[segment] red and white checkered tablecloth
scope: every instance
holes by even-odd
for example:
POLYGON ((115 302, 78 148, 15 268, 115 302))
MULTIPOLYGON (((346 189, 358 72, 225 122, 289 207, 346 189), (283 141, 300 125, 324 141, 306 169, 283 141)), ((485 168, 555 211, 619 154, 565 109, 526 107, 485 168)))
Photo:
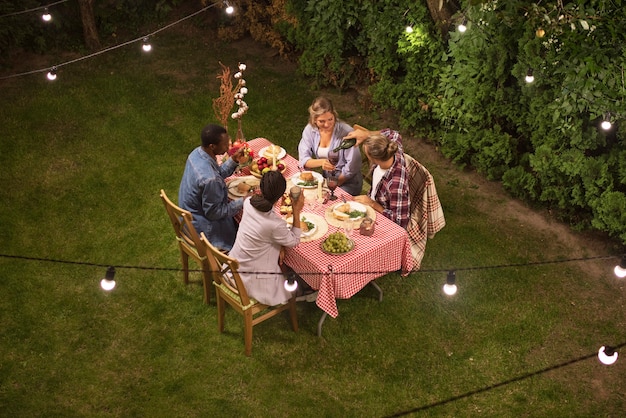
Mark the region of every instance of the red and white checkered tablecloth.
MULTIPOLYGON (((358 292, 371 281, 388 273, 401 270, 406 273, 413 269, 410 241, 406 230, 378 213, 377 215, 374 235, 370 236, 361 236, 356 228, 351 238, 355 243, 355 248, 348 253, 340 255, 331 255, 321 251, 321 243, 329 234, 339 229, 329 224, 327 234, 319 239, 309 242, 301 242, 297 247, 286 250, 285 263, 292 268, 313 288, 319 290, 316 303, 320 308, 334 318, 338 316, 336 299, 348 299, 358 292)), ((283 158, 287 166, 284 176, 287 180, 299 172, 296 159, 288 154, 283 158)), ((272 143, 264 138, 257 138, 248 142, 249 146, 256 152, 272 143)), ((316 208, 305 210, 324 217, 326 208, 337 201, 330 201, 316 208)), ((351 201, 353 197, 338 188, 334 193, 351 201)))

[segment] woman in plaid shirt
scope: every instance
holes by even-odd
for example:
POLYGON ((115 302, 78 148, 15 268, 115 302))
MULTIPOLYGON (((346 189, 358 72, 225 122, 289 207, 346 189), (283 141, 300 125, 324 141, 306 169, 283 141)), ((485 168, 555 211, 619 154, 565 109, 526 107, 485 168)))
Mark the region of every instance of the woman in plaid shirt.
POLYGON ((358 129, 348 134, 346 138, 352 137, 357 139, 357 144, 363 143, 363 149, 371 164, 370 173, 372 180, 372 186, 369 195, 356 196, 355 201, 369 206, 404 228, 408 226, 410 215, 410 202, 408 173, 405 162, 402 144, 402 138, 398 132, 387 128, 377 132, 358 129))

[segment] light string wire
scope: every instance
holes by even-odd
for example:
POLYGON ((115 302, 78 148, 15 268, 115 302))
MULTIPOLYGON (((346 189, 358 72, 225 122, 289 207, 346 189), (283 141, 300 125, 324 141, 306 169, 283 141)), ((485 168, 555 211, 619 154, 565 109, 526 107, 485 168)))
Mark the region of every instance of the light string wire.
MULTIPOLYGON (((189 19, 203 12, 220 4, 221 3, 213 3, 195 12, 169 24, 150 33, 128 41, 101 50, 88 55, 77 58, 69 61, 54 65, 53 67, 58 68, 100 55, 125 46, 134 43, 144 40, 146 37, 150 37, 184 21, 189 19)), ((0 77, 0 80, 2 80, 19 77, 32 74, 45 72, 49 71, 51 67, 46 67, 46 68, 5 76, 0 77)))
MULTIPOLYGON (((427 410, 450 403, 482 393, 486 392, 517 382, 521 381, 555 370, 569 366, 582 361, 597 357, 598 353, 594 352, 562 363, 551 366, 532 372, 509 379, 495 384, 471 391, 442 400, 408 410, 389 415, 386 417, 399 417, 427 410)), ((626 346, 626 341, 617 345, 611 347, 617 350, 625 346, 626 346)))
MULTIPOLYGON (((525 267, 573 262, 587 261, 607 259, 619 259, 624 255, 604 255, 602 256, 596 256, 532 262, 503 264, 482 266, 458 267, 447 268, 425 269, 405 271, 398 270, 398 272, 405 273, 437 273, 453 271, 469 271, 498 269, 518 267, 525 267)), ((91 262, 86 262, 16 255, 4 254, 0 253, 0 257, 6 258, 55 263, 62 264, 82 265, 96 267, 102 267, 115 266, 116 268, 127 269, 165 271, 185 271, 180 268, 129 265, 107 264, 91 262)), ((380 271, 372 270, 366 271, 337 272, 333 271, 334 275, 373 274, 384 275, 392 272, 385 270, 380 271)), ((271 274, 278 274, 275 272, 264 272, 239 270, 240 273, 271 274)), ((312 272, 298 271, 297 274, 304 274, 311 275, 328 273, 318 271, 312 272)), ((202 272, 202 269, 190 269, 187 271, 196 272, 202 272)))
MULTIPOLYGON (((411 409, 389 415, 386 417, 398 417, 428 410, 496 389, 559 369, 593 358, 597 358, 597 351, 571 360, 518 376, 487 386, 445 399, 411 409)), ((455 270, 475 270, 538 265, 560 263, 576 261, 583 261, 614 258, 618 256, 596 256, 598 257, 578 258, 538 262, 499 265, 458 268, 455 270)), ((102 264, 86 262, 70 261, 12 255, 0 254, 0 257, 27 260, 91 266, 102 267, 108 267, 110 264, 102 264)), ((169 271, 183 271, 178 268, 134 266, 114 266, 118 268, 169 271)), ((610 346, 616 351, 626 346, 626 342, 610 346)), ((445 270, 433 269, 435 270, 420 270, 414 272, 437 272, 448 271, 451 269, 445 270)), ((191 269, 189 271, 201 272, 203 270, 191 269)), ((329 264, 328 268, 331 272, 333 267, 329 264)), ((324 273, 316 272, 313 274, 326 274, 324 273)), ((333 274, 347 274, 345 273, 339 273, 333 272, 333 274)))
POLYGON ((0 18, 8 17, 13 16, 24 14, 44 9, 59 4, 67 2, 69 0, 61 0, 56 2, 55 2, 45 5, 44 5, 29 9, 16 12, 9 13, 2 15, 0 15, 0 18))

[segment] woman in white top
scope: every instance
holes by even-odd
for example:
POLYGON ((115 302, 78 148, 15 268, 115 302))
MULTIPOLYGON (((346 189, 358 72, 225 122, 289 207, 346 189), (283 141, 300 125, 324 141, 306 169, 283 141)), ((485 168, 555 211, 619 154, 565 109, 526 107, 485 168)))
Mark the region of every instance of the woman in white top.
POLYGON ((278 263, 282 264, 283 247, 292 248, 299 244, 301 235, 300 222, 300 213, 304 204, 303 193, 297 201, 292 202, 293 208, 293 227, 289 229, 286 222, 273 210, 273 206, 284 193, 286 188, 286 182, 282 174, 276 171, 270 171, 263 175, 260 184, 261 193, 245 200, 243 207, 243 213, 233 248, 228 254, 239 261, 239 271, 245 286, 250 296, 262 303, 269 305, 275 305, 285 303, 292 297, 292 293, 284 289, 285 278, 278 263))
POLYGON ((307 169, 322 168, 324 177, 328 177, 333 171, 338 177, 338 183, 341 188, 352 195, 357 195, 361 193, 363 182, 363 177, 361 172, 362 158, 358 146, 333 152, 341 143, 344 137, 354 130, 347 123, 340 121, 331 101, 323 97, 317 97, 309 108, 309 122, 304 129, 298 148, 300 166, 307 169))

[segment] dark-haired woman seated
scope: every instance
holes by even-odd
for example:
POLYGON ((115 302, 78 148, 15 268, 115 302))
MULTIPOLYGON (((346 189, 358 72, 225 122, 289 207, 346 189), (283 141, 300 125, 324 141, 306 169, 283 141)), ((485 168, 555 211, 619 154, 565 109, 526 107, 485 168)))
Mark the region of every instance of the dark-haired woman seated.
POLYGON ((272 209, 274 205, 286 191, 286 181, 282 174, 276 171, 269 171, 261 177, 260 186, 261 194, 255 195, 244 201, 243 208, 243 213, 233 248, 228 254, 239 261, 239 271, 245 286, 250 296, 262 303, 269 305, 278 305, 286 302, 292 297, 292 293, 286 290, 284 286, 285 277, 282 272, 281 267, 283 254, 282 247, 291 248, 299 244, 301 235, 300 222, 300 213, 304 204, 304 194, 296 201, 292 202, 293 208, 293 227, 289 229, 286 222, 272 209))

